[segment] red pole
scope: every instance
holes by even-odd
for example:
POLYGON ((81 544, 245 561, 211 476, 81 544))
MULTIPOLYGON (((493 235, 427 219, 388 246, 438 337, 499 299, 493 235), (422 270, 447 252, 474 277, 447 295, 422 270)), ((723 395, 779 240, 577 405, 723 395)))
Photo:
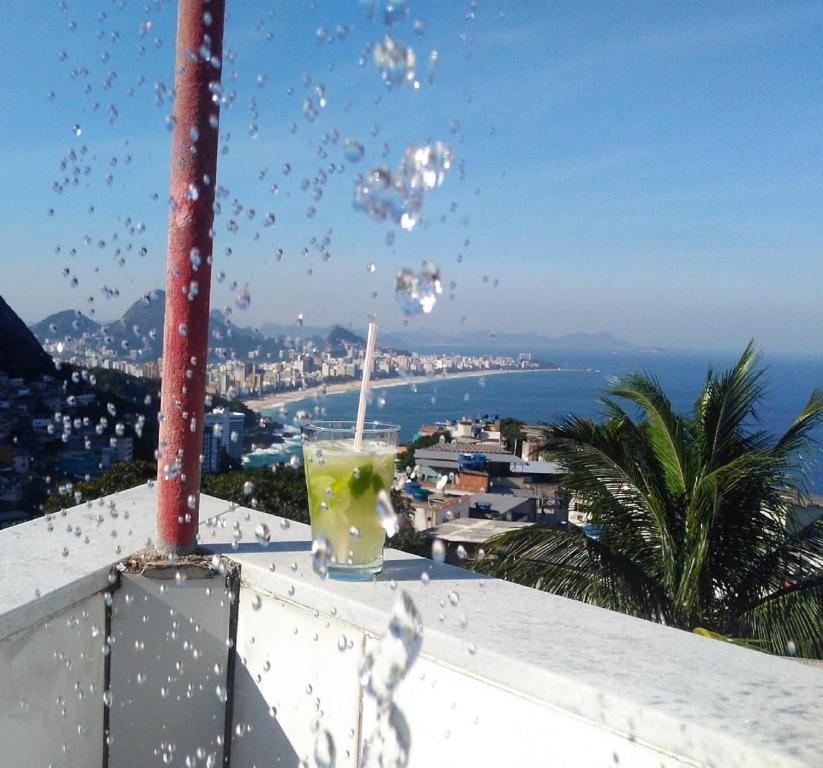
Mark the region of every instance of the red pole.
POLYGON ((219 98, 225 6, 225 0, 179 0, 177 36, 173 142, 170 181, 171 210, 169 215, 161 401, 161 413, 157 493, 157 550, 183 555, 196 547, 206 374, 213 217, 217 161, 219 102, 213 101, 213 94, 219 98))

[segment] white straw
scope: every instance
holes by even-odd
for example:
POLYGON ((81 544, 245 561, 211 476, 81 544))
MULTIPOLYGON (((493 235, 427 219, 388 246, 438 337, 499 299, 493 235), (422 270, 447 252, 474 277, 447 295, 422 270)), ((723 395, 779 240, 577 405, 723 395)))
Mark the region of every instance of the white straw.
POLYGON ((366 411, 366 402, 367 394, 375 350, 377 329, 375 322, 370 322, 368 330, 367 341, 360 392, 355 434, 354 441, 354 449, 359 451, 361 448, 366 411))

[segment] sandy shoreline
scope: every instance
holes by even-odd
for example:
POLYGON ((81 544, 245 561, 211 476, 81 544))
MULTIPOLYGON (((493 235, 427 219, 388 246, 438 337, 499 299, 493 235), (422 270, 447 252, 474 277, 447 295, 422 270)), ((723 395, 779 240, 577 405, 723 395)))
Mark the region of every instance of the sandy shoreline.
MULTIPOLYGON (((499 369, 484 371, 455 372, 431 376, 419 375, 402 378, 380 379, 371 382, 372 389, 376 391, 386 388, 411 385, 421 383, 434 383, 445 380, 451 379, 474 378, 505 374, 523 374, 548 371, 563 372, 573 369, 560 369, 542 368, 521 370, 513 369, 499 369)), ((304 389, 278 393, 261 398, 245 400, 244 404, 251 409, 258 411, 269 408, 276 408, 321 395, 320 385, 304 389)), ((332 383, 325 386, 325 396, 358 390, 360 385, 359 379, 345 382, 332 383)))

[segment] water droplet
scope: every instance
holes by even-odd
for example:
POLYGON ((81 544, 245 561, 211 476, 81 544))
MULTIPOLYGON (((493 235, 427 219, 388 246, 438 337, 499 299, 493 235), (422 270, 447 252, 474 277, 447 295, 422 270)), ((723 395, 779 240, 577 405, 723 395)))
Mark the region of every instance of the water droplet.
POLYGON ((443 291, 438 268, 430 262, 424 262, 420 272, 416 275, 409 269, 403 268, 398 272, 395 284, 395 292, 396 298, 404 314, 411 316, 422 313, 427 314, 431 312, 436 304, 437 298, 443 291))
POLYGON ((383 5, 383 14, 385 26, 392 26, 402 21, 407 16, 409 9, 408 0, 384 0, 383 5))
POLYGON ((338 639, 337 643, 338 651, 343 652, 347 649, 348 643, 346 636, 341 634, 338 639))
POLYGON ((216 694, 218 699, 221 703, 226 703, 228 698, 228 694, 226 688, 218 684, 215 689, 216 694))
POLYGON ((378 42, 373 46, 372 53, 374 62, 383 80, 388 87, 400 86, 415 79, 416 59, 413 49, 395 40, 388 33, 382 41, 378 42))
POLYGON ((435 539, 432 543, 432 558, 435 562, 442 563, 445 561, 446 553, 445 545, 442 539, 435 539))
POLYGON ((461 543, 456 549, 456 554, 458 559, 462 560, 466 558, 467 552, 464 546, 461 543))
POLYGON ((357 163, 363 159, 365 152, 363 144, 355 139, 349 138, 344 141, 344 156, 347 161, 351 163, 357 163))
POLYGON ((322 578, 327 578, 329 565, 333 560, 333 554, 331 542, 326 537, 321 535, 312 542, 311 557, 312 555, 312 565, 314 572, 322 578))
POLYGON ((360 682, 366 693, 373 695, 379 705, 389 702, 397 686, 404 677, 418 656, 422 642, 422 620, 413 601, 407 592, 401 590, 394 604, 388 630, 373 650, 368 652, 362 660, 359 671, 360 682))
POLYGON ((457 592, 452 589, 448 594, 449 601, 453 606, 457 606, 459 602, 459 596, 457 592))
POLYGON ((187 501, 187 505, 189 509, 194 510, 197 505, 197 496, 194 494, 189 494, 187 501))
POLYGON ((238 308, 244 310, 249 307, 251 302, 250 293, 247 286, 238 292, 235 298, 235 303, 238 308))
POLYGON ((399 531, 399 519, 394 509, 389 496, 385 489, 381 489, 377 496, 376 505, 376 509, 381 525, 386 532, 387 537, 391 538, 399 531))
POLYGON ((253 610, 258 611, 262 606, 262 597, 258 594, 254 594, 251 599, 250 603, 253 610))
POLYGON ((268 547, 270 540, 270 531, 268 525, 264 523, 257 524, 255 531, 256 539, 261 546, 268 547))
POLYGON ((315 742, 314 751, 314 760, 316 768, 335 768, 336 762, 336 750, 334 741, 329 731, 324 729, 318 732, 315 742))
POLYGON ((245 481, 243 485, 243 494, 247 496, 251 494, 254 489, 254 484, 250 481, 245 481))

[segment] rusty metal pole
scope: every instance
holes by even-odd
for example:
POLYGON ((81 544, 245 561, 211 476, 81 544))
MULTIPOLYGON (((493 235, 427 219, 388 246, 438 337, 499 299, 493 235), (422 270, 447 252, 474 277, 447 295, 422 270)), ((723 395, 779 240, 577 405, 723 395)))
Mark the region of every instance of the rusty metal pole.
POLYGON ((218 141, 219 89, 221 71, 225 0, 179 0, 175 68, 174 126, 172 140, 165 309, 158 464, 156 535, 156 548, 165 553, 184 554, 196 548, 207 355, 213 219, 218 141))

